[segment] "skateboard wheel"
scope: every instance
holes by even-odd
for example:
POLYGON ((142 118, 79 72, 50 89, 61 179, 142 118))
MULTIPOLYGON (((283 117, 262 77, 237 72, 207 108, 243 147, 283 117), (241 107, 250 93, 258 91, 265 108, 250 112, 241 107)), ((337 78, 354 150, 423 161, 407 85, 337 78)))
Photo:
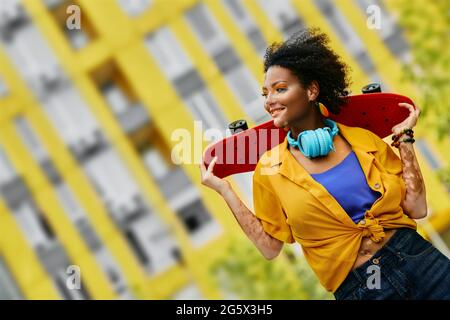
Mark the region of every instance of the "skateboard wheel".
POLYGON ((235 134, 248 129, 248 126, 246 121, 244 120, 236 120, 228 125, 228 127, 233 135, 234 134, 235 134))
POLYGON ((362 93, 364 94, 371 93, 382 92, 381 89, 381 85, 378 83, 372 83, 367 85, 362 88, 362 93))

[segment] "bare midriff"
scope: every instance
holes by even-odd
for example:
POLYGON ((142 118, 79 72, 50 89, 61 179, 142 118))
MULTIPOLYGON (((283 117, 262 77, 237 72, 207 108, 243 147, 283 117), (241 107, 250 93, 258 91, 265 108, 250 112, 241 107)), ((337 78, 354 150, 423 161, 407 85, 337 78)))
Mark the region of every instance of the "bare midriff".
POLYGON ((391 229, 389 230, 385 230, 385 237, 381 241, 377 243, 371 240, 370 237, 363 237, 360 247, 358 251, 358 255, 356 260, 352 268, 352 271, 362 265, 374 256, 376 252, 382 248, 386 244, 396 231, 396 229, 391 229))

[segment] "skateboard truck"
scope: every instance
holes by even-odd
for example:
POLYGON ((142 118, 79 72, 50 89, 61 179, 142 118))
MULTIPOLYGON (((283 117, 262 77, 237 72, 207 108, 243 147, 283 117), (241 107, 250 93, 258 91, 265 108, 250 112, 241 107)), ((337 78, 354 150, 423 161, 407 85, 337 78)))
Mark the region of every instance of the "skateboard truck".
POLYGON ((231 134, 235 134, 248 129, 248 126, 246 120, 240 119, 242 120, 237 120, 229 124, 228 126, 229 130, 230 128, 231 134))
POLYGON ((365 86, 361 89, 363 94, 372 93, 382 92, 381 87, 382 86, 378 83, 372 83, 365 86))

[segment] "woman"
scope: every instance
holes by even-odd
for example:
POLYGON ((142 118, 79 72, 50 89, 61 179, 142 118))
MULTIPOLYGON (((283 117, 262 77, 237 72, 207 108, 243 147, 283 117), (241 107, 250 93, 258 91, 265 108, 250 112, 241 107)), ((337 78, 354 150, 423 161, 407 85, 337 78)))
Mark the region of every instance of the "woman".
POLYGON ((413 148, 413 129, 421 112, 405 102, 398 105, 409 109, 409 117, 392 128, 394 139, 393 145, 399 149, 400 159, 387 144, 376 135, 365 129, 345 126, 325 118, 329 111, 337 114, 345 101, 348 84, 347 67, 329 47, 327 36, 311 28, 295 35, 284 43, 274 44, 267 49, 264 59, 265 80, 262 94, 265 98, 265 110, 270 113, 276 126, 290 131, 285 141, 262 156, 253 175, 254 215, 240 200, 227 181, 214 176, 212 172, 216 159, 207 167, 201 166, 202 183, 215 190, 224 198, 244 232, 266 259, 274 259, 280 252, 284 243, 298 242, 302 247, 305 257, 324 287, 335 294, 336 299, 450 299, 450 260, 442 254, 416 232, 416 219, 424 218, 427 214, 425 186, 413 148))

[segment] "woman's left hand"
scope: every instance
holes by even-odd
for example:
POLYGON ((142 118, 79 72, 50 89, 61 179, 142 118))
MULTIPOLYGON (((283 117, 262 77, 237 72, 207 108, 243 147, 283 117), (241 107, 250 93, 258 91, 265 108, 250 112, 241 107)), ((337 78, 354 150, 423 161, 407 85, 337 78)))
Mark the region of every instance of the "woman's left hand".
POLYGON ((399 103, 398 105, 400 106, 408 109, 410 113, 408 117, 403 121, 392 128, 393 135, 397 135, 406 129, 411 129, 416 125, 418 118, 420 114, 420 109, 417 107, 414 108, 414 106, 408 103, 399 103))

